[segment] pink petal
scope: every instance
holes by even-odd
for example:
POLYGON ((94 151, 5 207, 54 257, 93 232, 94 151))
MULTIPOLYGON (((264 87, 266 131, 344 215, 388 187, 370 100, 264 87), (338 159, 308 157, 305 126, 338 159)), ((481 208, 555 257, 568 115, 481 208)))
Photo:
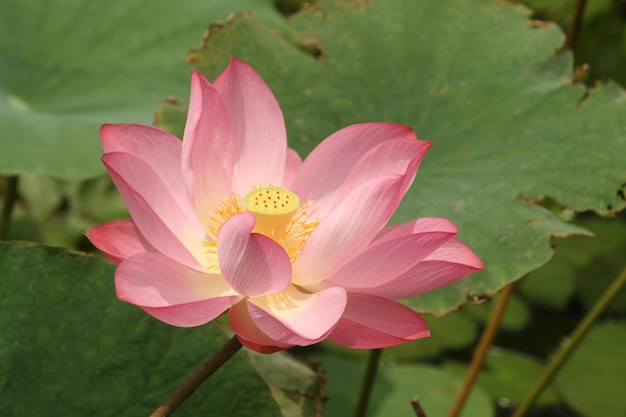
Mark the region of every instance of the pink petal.
POLYGON ((146 312, 159 320, 171 325, 181 327, 192 327, 202 325, 218 317, 230 307, 234 303, 233 297, 219 297, 205 300, 165 307, 140 307, 146 312))
MULTIPOLYGON (((361 157, 355 164, 338 191, 336 197, 337 201, 364 182, 377 176, 383 175, 394 174, 404 175, 405 179, 400 191, 403 196, 413 181, 418 167, 429 148, 430 148, 431 142, 417 140, 415 139, 401 138, 384 142, 373 148, 361 157)), ((324 208, 320 210, 324 213, 324 208)))
POLYGON ((118 152, 122 152, 131 154, 145 161, 152 167, 161 167, 166 166, 170 169, 175 169, 180 163, 180 157, 182 148, 182 144, 180 140, 171 134, 153 126, 137 124, 106 124, 101 127, 100 133, 102 145, 105 153, 118 152))
POLYGON ((130 154, 116 152, 105 154, 102 158, 112 178, 124 200, 134 221, 141 233, 152 246, 167 255, 179 261, 195 268, 203 268, 199 262, 204 256, 206 249, 203 245, 203 240, 206 235, 202 226, 198 222, 189 206, 175 198, 156 174, 147 164, 130 154))
POLYGON ((484 264, 466 245, 455 239, 451 239, 439 248, 401 275, 376 287, 372 287, 363 291, 369 294, 392 299, 397 299, 411 297, 433 291, 457 281, 483 268, 484 264))
POLYGON ((336 327, 328 337, 329 341, 352 348, 365 349, 383 348, 429 336, 427 324, 419 315, 410 309, 394 301, 368 295, 350 293, 344 314, 336 327))
POLYGON ((142 125, 117 124, 115 125, 103 125, 100 132, 103 147, 106 153, 120 152, 132 155, 146 164, 152 169, 152 175, 158 178, 168 192, 176 201, 189 202, 182 179, 180 163, 182 144, 180 140, 167 132, 152 126, 142 125))
POLYGON ((334 201, 336 194, 346 180, 354 166, 360 159, 374 148, 387 141, 398 138, 415 138, 413 131, 410 127, 391 123, 367 123, 349 126, 334 133, 316 147, 305 160, 291 189, 303 199, 309 199, 321 204, 325 200, 334 201))
POLYGON ((402 185, 404 178, 398 175, 390 175, 377 177, 361 185, 341 201, 328 216, 324 218, 309 237, 294 264, 294 283, 305 286, 315 284, 328 276, 344 262, 353 257, 366 248, 391 216, 399 199, 398 192, 402 185))
POLYGON ((141 234, 132 220, 118 220, 91 228, 84 233, 96 248, 101 251, 110 259, 118 265, 125 259, 135 254, 147 252, 154 252, 155 250, 146 240, 141 234))
POLYGON ((399 237, 415 234, 429 232, 441 232, 454 234, 458 233, 458 228, 449 220, 444 218, 424 217, 409 222, 404 224, 387 226, 383 228, 374 241, 376 244, 395 239, 399 237))
POLYGON ((285 344, 272 339, 260 330, 250 316, 246 302, 242 301, 232 306, 229 313, 229 317, 232 327, 241 343, 245 346, 255 351, 262 353, 272 353, 277 351, 292 348, 293 344, 285 344))
POLYGON ((144 307, 163 307, 222 297, 229 297, 236 299, 237 295, 224 280, 220 275, 204 273, 188 267, 158 253, 144 253, 132 256, 120 264, 115 275, 116 291, 119 299, 134 304, 144 307))
POLYGON ((281 109, 270 89, 255 71, 243 61, 233 58, 228 67, 213 84, 223 100, 229 113, 235 138, 233 182, 233 191, 240 196, 246 195, 253 185, 281 185, 283 180, 287 155, 287 139, 284 121, 281 109))
POLYGON ((341 286, 350 291, 369 293, 369 289, 377 287, 401 275, 425 258, 454 236, 454 233, 436 232, 429 232, 405 236, 379 243, 375 243, 344 264, 322 283, 326 286, 341 286))
POLYGON ((285 172, 283 181, 282 186, 286 188, 291 188, 293 182, 302 164, 302 160, 297 152, 290 148, 287 148, 287 159, 285 168, 285 172))
POLYGON ((232 128, 227 110, 217 91, 198 73, 193 70, 192 76, 190 103, 185 129, 182 153, 182 168, 184 177, 191 199, 195 204, 196 210, 200 215, 207 230, 211 228, 212 224, 211 217, 224 198, 231 196, 231 183, 232 179, 234 141, 232 128))
POLYGON ((271 338, 285 344, 290 344, 304 346, 316 343, 323 339, 336 324, 343 312, 346 300, 346 294, 344 289, 339 287, 330 288, 314 293, 304 292, 291 285, 288 289, 278 294, 272 294, 247 300, 248 308, 252 319, 262 332, 266 334, 271 338))
POLYGON ((292 274, 291 263, 287 254, 281 246, 270 238, 258 233, 251 233, 256 221, 252 214, 245 212, 230 217, 222 226, 219 231, 217 245, 218 258, 222 274, 226 280, 239 294, 250 297, 283 291, 290 283, 292 274))

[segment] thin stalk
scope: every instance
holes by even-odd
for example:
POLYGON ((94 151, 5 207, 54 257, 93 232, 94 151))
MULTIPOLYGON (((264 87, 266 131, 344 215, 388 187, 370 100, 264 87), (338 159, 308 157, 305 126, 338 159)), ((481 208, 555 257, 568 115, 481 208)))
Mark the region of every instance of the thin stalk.
POLYGON ((520 417, 524 415, 549 384, 560 368, 571 354, 582 341, 590 329, 598 318, 610 304, 626 283, 626 266, 597 301, 569 337, 564 340, 556 354, 552 357, 543 373, 535 383, 529 392, 516 409, 512 417, 520 417))
POLYGON ((149 417, 166 417, 172 414, 185 400, 191 396, 200 385, 214 373, 236 353, 243 347, 235 335, 226 343, 186 381, 159 407, 149 417))
POLYGON ((17 199, 17 194, 18 176, 11 176, 6 178, 6 188, 5 195, 2 206, 2 210, 0 214, 0 240, 5 240, 7 235, 12 213, 15 203, 17 199))
POLYGON ((576 41, 578 37, 582 23, 584 12, 586 5, 586 0, 577 0, 576 10, 571 24, 568 30, 567 35, 563 47, 574 51, 576 41))
POLYGON ((357 417, 365 417, 372 390, 375 381, 379 363, 382 353, 382 349, 371 349, 366 372, 363 381, 356 410, 354 416, 357 417))
POLYGON ((425 412, 421 406, 418 397, 414 397, 411 401, 411 404, 414 411, 417 417, 427 417, 425 412))
POLYGON ((472 358, 469 368, 462 386, 458 393, 452 408, 447 417, 458 417, 461 413, 466 401, 470 394, 474 383, 484 363, 485 359, 492 344, 507 306, 516 286, 519 281, 515 281, 504 287, 498 298, 490 317, 489 321, 484 329, 477 347, 472 358))

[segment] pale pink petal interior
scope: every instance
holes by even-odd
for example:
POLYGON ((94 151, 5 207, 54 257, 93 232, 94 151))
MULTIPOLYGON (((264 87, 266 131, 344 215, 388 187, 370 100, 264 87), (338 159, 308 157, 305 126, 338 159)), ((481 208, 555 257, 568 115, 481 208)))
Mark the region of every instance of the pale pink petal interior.
POLYGON ((289 288, 281 293, 253 298, 248 301, 248 307, 252 318, 258 327, 271 338, 288 344, 307 345, 317 342, 334 327, 344 311, 346 296, 345 289, 338 287, 330 288, 314 293, 306 293, 291 285, 289 288))

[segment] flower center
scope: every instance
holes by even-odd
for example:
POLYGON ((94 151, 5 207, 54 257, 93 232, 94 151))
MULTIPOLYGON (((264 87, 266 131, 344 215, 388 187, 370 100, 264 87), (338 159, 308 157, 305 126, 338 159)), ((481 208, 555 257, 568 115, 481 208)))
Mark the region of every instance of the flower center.
POLYGON ((298 196, 285 188, 276 186, 255 187, 243 198, 243 206, 237 196, 224 199, 211 218, 214 226, 209 228, 209 233, 216 238, 202 242, 207 249, 205 266, 212 272, 219 273, 219 266, 216 237, 222 224, 232 216, 245 211, 249 212, 255 216, 256 221, 253 232, 262 234, 274 240, 284 248, 291 261, 295 261, 302 247, 319 222, 319 219, 310 219, 313 212, 310 208, 312 202, 308 200, 301 204, 298 196))
POLYGON ((256 219, 256 223, 254 232, 261 233, 278 241, 284 234, 300 204, 299 197, 285 188, 274 186, 252 189, 244 198, 244 206, 246 210, 254 215, 256 219))

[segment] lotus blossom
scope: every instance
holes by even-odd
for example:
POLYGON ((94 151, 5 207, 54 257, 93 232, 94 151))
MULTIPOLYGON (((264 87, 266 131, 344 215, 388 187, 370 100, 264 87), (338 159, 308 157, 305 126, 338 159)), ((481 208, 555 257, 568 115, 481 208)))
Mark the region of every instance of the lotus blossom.
POLYGON ((130 124, 104 125, 101 130, 103 161, 133 218, 100 225, 85 232, 93 244, 118 265, 115 282, 118 299, 134 304, 161 321, 183 327, 203 325, 227 311, 233 329, 242 344, 264 354, 292 347, 312 345, 324 339, 353 348, 381 348, 428 336, 428 327, 418 314, 395 300, 429 292, 458 280, 483 267, 482 261, 466 246, 454 237, 458 230, 450 221, 440 218, 421 218, 402 225, 385 226, 412 182, 430 142, 418 140, 410 127, 389 123, 367 123, 350 126, 330 135, 303 160, 288 146, 283 115, 272 92, 256 72, 244 62, 234 59, 212 85, 196 72, 192 73, 190 105, 183 141, 153 126, 130 124))

